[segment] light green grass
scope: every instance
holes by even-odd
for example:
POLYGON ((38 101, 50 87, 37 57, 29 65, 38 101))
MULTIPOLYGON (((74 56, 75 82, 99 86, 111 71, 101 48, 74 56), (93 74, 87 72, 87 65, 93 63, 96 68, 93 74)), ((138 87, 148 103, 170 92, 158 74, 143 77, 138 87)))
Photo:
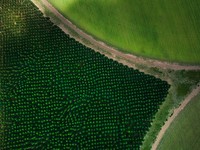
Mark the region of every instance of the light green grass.
POLYGON ((200 94, 198 94, 185 108, 174 121, 166 132, 158 148, 158 150, 186 150, 190 149, 195 150, 199 149, 200 145, 200 120, 200 94))
POLYGON ((165 100, 165 101, 160 107, 159 111, 156 113, 155 118, 145 137, 142 145, 141 146, 141 150, 149 150, 154 142, 156 138, 156 137, 169 116, 171 116, 174 109, 175 108, 177 108, 184 99, 197 85, 199 81, 200 77, 200 72, 198 71, 176 71, 174 72, 170 72, 170 77, 173 82, 169 91, 169 93, 165 100))
POLYGON ((65 16, 86 32, 107 43, 116 47, 125 52, 135 54, 141 56, 176 62, 180 62, 194 64, 200 64, 200 56, 198 52, 200 51, 200 32, 199 28, 200 24, 200 0, 195 0, 191 1, 187 0, 179 0, 175 1, 171 0, 166 0, 160 1, 156 0, 152 1, 146 0, 128 0, 126 1, 118 0, 62 0, 58 1, 52 0, 47 0, 50 2, 65 16))

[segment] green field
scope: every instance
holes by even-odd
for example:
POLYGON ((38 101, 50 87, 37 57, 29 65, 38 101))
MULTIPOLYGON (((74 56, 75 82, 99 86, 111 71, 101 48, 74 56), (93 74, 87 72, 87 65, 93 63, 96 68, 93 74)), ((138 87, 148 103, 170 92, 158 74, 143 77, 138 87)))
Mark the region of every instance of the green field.
POLYGON ((72 39, 52 23, 49 19, 44 17, 43 15, 30 0, 8 0, 4 1, 0 1, 0 5, 2 10, 0 34, 0 55, 0 125, 1 129, 0 134, 0 149, 105 149, 138 149, 141 144, 146 133, 149 129, 153 119, 160 106, 164 101, 170 86, 167 82, 162 80, 127 67, 100 54, 84 46, 72 39))
POLYGON ((200 21, 200 0, 195 0, 191 1, 187 0, 179 0, 175 1, 171 0, 158 1, 138 0, 129 0, 125 2, 120 0, 73 0, 61 0, 63 1, 47 0, 51 3, 66 17, 72 21, 75 24, 86 32, 103 41, 125 52, 134 54, 140 56, 173 62, 196 64, 200 64, 200 30, 199 28, 200 24, 199 19, 200 21))
POLYGON ((185 108, 174 121, 168 129, 165 134, 158 147, 158 150, 186 150, 190 149, 194 150, 198 150, 200 146, 200 136, 199 138, 200 132, 200 107, 200 94, 199 94, 194 98, 192 100, 185 108))

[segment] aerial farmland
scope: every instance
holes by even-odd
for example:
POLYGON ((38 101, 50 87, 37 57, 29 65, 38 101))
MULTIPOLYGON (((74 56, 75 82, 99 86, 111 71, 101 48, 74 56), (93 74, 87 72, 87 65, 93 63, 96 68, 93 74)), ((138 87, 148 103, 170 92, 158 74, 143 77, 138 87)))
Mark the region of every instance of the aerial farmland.
POLYGON ((192 144, 192 149, 197 149, 200 145, 198 133, 199 116, 200 70, 200 32, 199 25, 200 15, 199 10, 200 2, 185 0, 156 2, 133 0, 124 1, 118 0, 73 0, 2 0, 0 4, 0 87, 0 149, 125 149, 160 149, 188 149, 192 144), (187 129, 187 133, 183 134, 187 129))

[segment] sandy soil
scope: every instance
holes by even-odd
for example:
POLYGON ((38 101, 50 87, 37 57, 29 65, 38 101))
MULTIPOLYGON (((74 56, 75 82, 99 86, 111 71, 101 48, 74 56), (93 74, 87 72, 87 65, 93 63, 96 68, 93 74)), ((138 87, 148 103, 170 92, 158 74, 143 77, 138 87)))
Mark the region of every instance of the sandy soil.
POLYGON ((172 116, 168 118, 167 122, 164 125, 157 136, 157 138, 153 145, 152 146, 152 150, 156 150, 162 138, 166 131, 173 121, 178 115, 185 107, 194 97, 200 93, 200 82, 199 85, 194 89, 193 90, 185 99, 179 107, 175 109, 172 116))

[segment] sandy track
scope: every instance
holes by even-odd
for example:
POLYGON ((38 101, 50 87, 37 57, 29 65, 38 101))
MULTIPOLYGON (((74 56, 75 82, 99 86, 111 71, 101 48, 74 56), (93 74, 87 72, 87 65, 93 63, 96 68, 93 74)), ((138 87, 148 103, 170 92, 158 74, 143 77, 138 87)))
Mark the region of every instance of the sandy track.
POLYGON ((45 13, 45 9, 47 9, 51 12, 62 22, 56 24, 55 20, 54 23, 60 27, 65 33, 70 34, 68 30, 65 26, 66 26, 77 33, 81 37, 74 37, 76 40, 89 47, 107 56, 108 57, 118 61, 119 62, 130 67, 135 68, 135 64, 145 65, 151 67, 156 67, 162 69, 182 70, 200 70, 200 66, 196 65, 184 65, 176 63, 171 63, 163 61, 156 60, 148 58, 145 58, 130 54, 128 54, 121 52, 116 48, 110 46, 103 42, 97 40, 91 36, 84 32, 78 28, 67 19, 63 16, 46 0, 32 0, 35 5, 44 13, 45 13), (91 43, 92 43, 92 45, 84 42, 82 39, 85 39, 91 43))
POLYGON ((173 121, 178 115, 185 107, 194 97, 200 93, 200 82, 194 90, 193 88, 193 90, 185 99, 178 108, 175 109, 172 116, 168 118, 167 122, 164 125, 161 129, 158 135, 156 140, 152 146, 152 150, 156 150, 162 138, 166 131, 173 121))

